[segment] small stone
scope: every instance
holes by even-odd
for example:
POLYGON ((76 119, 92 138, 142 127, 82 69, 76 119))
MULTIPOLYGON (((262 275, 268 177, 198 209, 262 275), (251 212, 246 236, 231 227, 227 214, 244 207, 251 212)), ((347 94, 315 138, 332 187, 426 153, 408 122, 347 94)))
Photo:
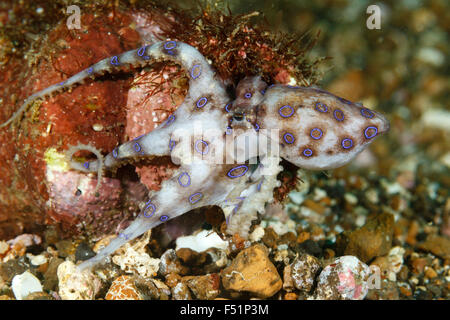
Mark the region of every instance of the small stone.
POLYGON ((191 294, 188 287, 185 283, 181 282, 176 285, 176 286, 172 288, 172 295, 175 300, 192 300, 191 294))
POLYGON ((6 241, 2 241, 4 240, 0 241, 0 257, 4 255, 9 250, 9 246, 6 241))
POLYGON ((214 273, 213 274, 209 274, 201 276, 193 276, 183 277, 182 281, 185 282, 188 287, 197 299, 204 300, 210 300, 214 299, 219 295, 220 291, 219 292, 220 284, 220 278, 218 274, 214 273))
POLYGON ((263 227, 261 225, 257 225, 259 226, 256 226, 252 233, 249 236, 249 240, 252 242, 257 242, 261 240, 264 235, 265 232, 263 227))
POLYGON ((58 242, 55 245, 58 251, 58 256, 64 258, 65 258, 75 253, 76 249, 75 243, 69 240, 62 240, 58 242))
POLYGON ((334 258, 335 257, 335 253, 332 249, 328 248, 327 248, 325 249, 324 250, 324 258, 325 260, 334 258))
POLYGON ((288 292, 290 292, 294 290, 294 285, 292 277, 292 270, 291 265, 286 265, 283 271, 283 289, 288 292))
POLYGON ((11 240, 6 241, 10 246, 14 246, 19 244, 22 246, 27 247, 41 244, 42 241, 40 236, 32 234, 22 234, 11 240))
POLYGON ((265 228, 265 232, 263 238, 262 237, 262 242, 268 247, 275 249, 277 245, 276 244, 279 238, 278 234, 273 230, 275 229, 268 227, 270 228, 265 228))
POLYGON ((178 275, 173 273, 169 273, 169 274, 165 276, 166 280, 165 282, 166 284, 169 288, 174 288, 180 281, 181 283, 181 276, 178 275))
POLYGON ((298 235, 297 239, 297 243, 301 243, 305 242, 305 241, 310 239, 310 233, 308 232, 302 232, 298 235))
POLYGON ((33 292, 24 298, 23 300, 55 300, 52 296, 47 293, 43 292, 33 292))
POLYGON ((425 242, 419 245, 419 249, 427 251, 432 253, 437 256, 442 258, 443 259, 450 259, 450 239, 449 239, 445 237, 435 235, 431 235, 429 236, 428 236, 425 242))
POLYGON ((381 281, 381 283, 380 288, 376 288, 370 289, 366 297, 367 300, 398 300, 399 298, 399 290, 396 283, 385 279, 381 281))
POLYGON ((412 259, 411 262, 412 272, 417 275, 422 274, 424 271, 425 266, 429 263, 428 262, 426 258, 414 258, 416 259, 412 259))
POLYGON ((115 279, 112 283, 105 297, 105 300, 142 300, 137 289, 131 276, 126 275, 122 275, 115 279))
POLYGON ((304 252, 316 256, 321 256, 322 254, 322 249, 318 242, 316 241, 311 240, 307 240, 297 245, 298 249, 297 251, 304 252))
POLYGON ((399 273, 403 265, 403 257, 405 250, 401 247, 396 247, 392 248, 387 256, 378 257, 372 262, 371 266, 378 266, 384 277, 392 281, 396 281, 397 277, 397 273, 399 273))
POLYGON ((36 255, 37 256, 30 254, 32 253, 27 253, 26 255, 30 262, 33 266, 39 266, 44 264, 47 263, 48 259, 47 258, 44 254, 36 255))
POLYGON ((410 297, 412 294, 412 290, 410 285, 406 283, 402 282, 403 283, 399 283, 398 286, 401 295, 402 295, 406 297, 410 297))
POLYGON ((286 293, 284 297, 284 300, 297 300, 298 296, 296 293, 290 292, 292 293, 286 293))
POLYGON ((182 263, 192 267, 193 266, 200 266, 205 263, 205 262, 207 258, 207 254, 203 252, 200 253, 189 248, 181 248, 175 251, 178 258, 182 261, 182 263))
POLYGON ((425 270, 424 274, 425 278, 430 279, 437 277, 438 275, 434 269, 430 267, 428 267, 426 266, 424 270, 425 270))
POLYGON ((77 247, 75 253, 75 260, 78 261, 84 261, 89 259, 90 258, 95 256, 96 254, 89 246, 87 243, 83 242, 81 242, 77 247))
POLYGON ((401 281, 406 281, 408 279, 409 271, 408 267, 405 265, 403 265, 398 274, 397 278, 401 281))
POLYGON ((151 258, 147 252, 145 248, 149 241, 150 233, 147 233, 146 235, 137 241, 133 244, 127 243, 120 249, 120 253, 113 256, 112 259, 113 263, 119 266, 123 270, 128 273, 138 274, 145 278, 150 278, 156 276, 159 269, 160 259, 151 258))
POLYGON ((392 214, 384 213, 377 216, 371 219, 362 227, 348 234, 342 235, 347 238, 347 244, 345 247, 344 254, 357 256, 362 262, 367 262, 376 257, 386 255, 390 250, 392 243, 394 228, 394 218, 392 214))
POLYGON ((69 261, 65 261, 58 266, 57 270, 57 274, 59 282, 59 296, 64 300, 93 300, 101 288, 101 280, 89 270, 79 271, 73 262, 69 261))
POLYGON ((302 254, 294 260, 291 266, 291 276, 293 280, 293 283, 296 289, 306 292, 310 292, 313 286, 315 278, 321 268, 321 265, 319 260, 313 256, 308 254, 302 254))
POLYGON ((168 286, 165 283, 158 279, 150 279, 158 290, 159 298, 161 300, 168 300, 168 299, 170 295, 170 290, 168 286))
POLYGON ((170 294, 170 290, 164 283, 162 286, 159 280, 153 279, 146 279, 138 275, 133 277, 134 285, 136 286, 137 290, 140 294, 141 298, 145 300, 167 300, 170 294))
POLYGON ((47 291, 52 291, 56 290, 58 284, 58 280, 57 271, 58 267, 64 260, 57 257, 52 257, 49 262, 48 268, 44 274, 43 288, 47 291))
POLYGON ((330 264, 325 267, 321 272, 318 278, 318 282, 314 298, 320 300, 360 300, 364 299, 368 291, 368 279, 370 271, 368 266, 353 256, 343 256, 337 258, 330 264))
POLYGON ((431 300, 433 297, 432 293, 429 291, 424 287, 419 287, 414 291, 414 295, 413 295, 415 300, 431 300))
POLYGON ((219 249, 215 248, 211 248, 204 252, 207 254, 207 263, 202 266, 204 274, 205 273, 214 273, 218 272, 222 269, 227 265, 229 260, 228 259, 226 251, 224 250, 219 249))
POLYGON ((9 283, 10 283, 15 275, 20 274, 24 272, 29 269, 30 266, 25 262, 24 258, 17 258, 19 259, 8 260, 8 261, 1 264, 0 265, 0 276, 3 280, 4 282, 9 283))
POLYGON ((40 282, 33 274, 28 271, 26 271, 19 275, 13 276, 11 287, 14 295, 17 300, 22 300, 31 293, 36 292, 40 292, 43 290, 42 286, 40 282))
POLYGON ((109 235, 105 237, 96 242, 92 249, 95 253, 97 253, 102 249, 106 247, 111 241, 112 240, 117 236, 114 235, 109 235))
POLYGON ((190 271, 188 267, 183 265, 180 259, 178 258, 174 249, 170 249, 166 251, 165 251, 161 257, 160 259, 159 272, 163 275, 165 276, 171 273, 182 275, 187 275, 190 271))
POLYGON ((232 262, 230 266, 222 270, 221 276, 223 285, 226 290, 231 290, 237 292, 248 292, 262 298, 267 298, 272 296, 282 288, 282 281, 275 267, 268 257, 268 249, 263 245, 257 244, 241 251, 232 262))

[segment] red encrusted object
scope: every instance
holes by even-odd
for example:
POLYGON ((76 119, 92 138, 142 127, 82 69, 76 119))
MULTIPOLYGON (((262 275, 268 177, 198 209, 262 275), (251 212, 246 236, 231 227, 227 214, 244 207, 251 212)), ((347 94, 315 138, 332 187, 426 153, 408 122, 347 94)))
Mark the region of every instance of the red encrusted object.
MULTIPOLYGON (((90 144, 106 153, 121 143, 151 130, 175 109, 174 101, 182 99, 167 86, 162 86, 157 94, 149 96, 146 82, 133 84, 134 77, 138 77, 140 69, 130 74, 106 76, 102 79, 89 80, 67 92, 58 94, 32 106, 25 115, 19 125, 15 124, 13 128, 3 128, 0 132, 0 182, 3 187, 0 192, 0 238, 9 238, 26 230, 35 232, 46 223, 61 222, 64 230, 85 227, 89 233, 104 233, 113 230, 113 226, 138 209, 136 203, 145 199, 147 192, 142 184, 132 179, 120 179, 120 171, 117 178, 103 178, 99 196, 95 196, 96 177, 67 170, 58 170, 58 165, 52 165, 68 146, 80 143, 90 144)), ((0 93, 4 107, 0 110, 2 122, 12 114, 26 97, 55 83, 59 82, 104 58, 138 47, 143 41, 140 32, 145 32, 146 36, 154 36, 159 27, 152 23, 150 13, 116 12, 112 15, 100 15, 84 14, 81 18, 81 30, 69 31, 63 22, 48 34, 45 44, 49 47, 50 56, 42 56, 37 65, 31 68, 27 60, 11 59, 2 69, 0 77, 0 93)), ((165 167, 173 167, 168 159, 141 169, 140 174, 149 189, 158 190, 160 182, 167 176, 165 167)), ((161 72, 146 71, 140 78, 160 78, 161 72)))
MULTIPOLYGON (((24 232, 39 232, 48 224, 59 223, 66 236, 82 231, 90 236, 113 232, 139 211, 138 204, 145 200, 149 190, 159 190, 161 182, 169 176, 175 167, 167 157, 120 168, 115 173, 104 176, 98 194, 95 194, 96 176, 69 170, 63 157, 68 147, 80 144, 90 145, 107 154, 120 144, 151 131, 168 117, 184 99, 187 88, 187 79, 179 66, 155 63, 151 68, 124 70, 101 76, 29 106, 21 120, 0 130, 0 239, 7 239, 24 232)), ((196 46, 212 63, 226 83, 232 85, 247 75, 261 74, 268 82, 288 83, 291 75, 305 85, 315 83, 314 63, 309 65, 303 57, 309 47, 302 48, 288 37, 278 38, 257 28, 248 27, 248 20, 256 14, 236 16, 203 10, 196 19, 183 11, 155 6, 148 0, 142 9, 119 0, 119 7, 103 8, 89 4, 81 9, 81 29, 68 30, 65 17, 55 13, 65 6, 62 1, 56 1, 44 10, 47 15, 51 9, 59 22, 31 40, 30 48, 19 54, 12 49, 13 37, 0 37, 0 99, 0 122, 6 122, 28 96, 53 84, 58 83, 101 60, 161 39, 175 39, 196 46), (274 51, 275 44, 281 48, 274 51)), ((0 10, 0 22, 7 26, 9 17, 8 8, 0 10)), ((77 152, 76 157, 91 157, 89 153, 77 152)), ((29 8, 17 14, 36 12, 36 8, 29 8)), ((30 33, 30 22, 20 35, 30 33)), ((12 11, 22 10, 16 5, 12 11)), ((50 18, 41 16, 41 22, 50 18)), ((282 190, 283 195, 290 190, 282 190)))

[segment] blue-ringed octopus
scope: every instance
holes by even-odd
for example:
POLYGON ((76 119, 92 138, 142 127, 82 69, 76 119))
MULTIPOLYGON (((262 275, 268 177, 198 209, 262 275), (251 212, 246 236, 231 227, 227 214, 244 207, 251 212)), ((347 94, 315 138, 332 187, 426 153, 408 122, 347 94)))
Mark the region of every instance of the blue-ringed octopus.
POLYGON ((131 160, 146 157, 170 156, 172 161, 179 166, 171 178, 162 183, 161 190, 149 195, 148 201, 142 204, 142 210, 134 221, 94 257, 80 264, 79 269, 90 268, 102 261, 124 244, 158 225, 196 208, 212 205, 217 205, 223 209, 228 226, 227 233, 246 233, 258 212, 263 213, 265 204, 273 199, 273 189, 281 185, 276 176, 283 169, 279 164, 282 158, 301 168, 316 170, 331 169, 345 165, 370 144, 375 138, 389 130, 389 121, 381 114, 315 87, 302 87, 276 84, 268 86, 259 76, 246 77, 237 84, 234 97, 230 97, 223 80, 219 78, 205 57, 195 48, 185 43, 169 40, 148 45, 102 60, 62 82, 53 85, 28 97, 18 111, 0 127, 4 127, 21 116, 32 102, 96 76, 122 68, 145 66, 157 61, 172 61, 181 65, 189 76, 189 89, 183 102, 164 124, 149 133, 118 146, 105 157, 93 147, 84 145, 72 146, 67 150, 67 157, 73 169, 85 172, 97 172, 99 183, 104 170, 114 170, 131 160), (96 161, 76 162, 71 158, 78 150, 88 150, 97 156, 96 161))

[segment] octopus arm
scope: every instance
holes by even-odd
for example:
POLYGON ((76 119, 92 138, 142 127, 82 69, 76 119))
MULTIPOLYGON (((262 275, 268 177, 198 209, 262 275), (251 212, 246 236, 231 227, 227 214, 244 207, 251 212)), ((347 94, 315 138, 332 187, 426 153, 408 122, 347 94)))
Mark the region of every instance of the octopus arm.
POLYGON ((183 165, 174 173, 173 177, 163 182, 161 190, 155 194, 147 201, 138 217, 107 246, 94 257, 86 261, 79 265, 80 270, 90 268, 99 263, 104 261, 111 254, 127 242, 143 234, 148 230, 189 211, 196 208, 212 204, 220 203, 224 197, 224 192, 232 188, 231 184, 226 181, 217 184, 214 179, 215 175, 212 166, 205 161, 201 161, 188 165, 183 165))
POLYGON ((237 233, 243 238, 247 238, 252 221, 257 218, 257 213, 264 213, 265 203, 273 201, 273 192, 274 188, 279 187, 280 183, 277 179, 277 175, 283 168, 279 164, 280 158, 273 156, 267 156, 262 159, 260 164, 251 177, 252 184, 240 192, 240 196, 235 198, 243 201, 233 206, 229 206, 229 203, 223 203, 222 207, 227 219, 227 233, 231 235, 237 233))
POLYGON ((33 94, 26 99, 18 110, 6 121, 0 124, 0 128, 5 127, 20 117, 34 101, 48 97, 57 92, 70 88, 77 84, 82 83, 88 78, 112 72, 117 69, 133 67, 144 66, 156 61, 171 60, 181 65, 186 70, 189 75, 189 90, 188 95, 195 99, 203 92, 215 92, 215 96, 226 97, 225 87, 216 79, 216 75, 207 61, 197 49, 185 43, 174 41, 164 41, 155 43, 151 45, 146 45, 138 49, 128 51, 118 55, 106 58, 78 73, 63 81, 46 88, 33 94))

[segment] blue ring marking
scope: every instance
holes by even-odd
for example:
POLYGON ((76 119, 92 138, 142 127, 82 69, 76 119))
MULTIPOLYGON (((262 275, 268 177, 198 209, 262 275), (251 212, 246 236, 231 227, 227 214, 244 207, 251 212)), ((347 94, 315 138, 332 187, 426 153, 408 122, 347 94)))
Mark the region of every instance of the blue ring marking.
POLYGON ((171 114, 167 119, 165 124, 163 125, 166 126, 172 123, 175 119, 175 115, 173 114, 171 114))
POLYGON ((250 99, 252 97, 252 93, 248 92, 243 96, 247 99, 250 99))
POLYGON ((323 133, 321 129, 317 128, 313 128, 310 133, 310 135, 313 139, 318 140, 323 136, 323 133), (317 131, 321 134, 317 137, 312 134, 314 133, 312 132, 316 132, 317 131))
POLYGON ((241 165, 231 169, 227 174, 228 177, 233 178, 238 178, 246 174, 249 169, 249 167, 245 165, 241 165), (232 172, 237 169, 241 168, 243 167, 246 169, 239 175, 232 175, 232 172))
POLYGON ((177 45, 178 44, 174 41, 168 41, 164 44, 164 48, 167 50, 169 50, 174 49, 177 45), (168 47, 169 44, 173 44, 173 46, 172 47, 168 47))
POLYGON ((227 112, 228 113, 231 111, 228 109, 231 103, 232 102, 228 103, 225 107, 225 109, 227 112))
POLYGON ((133 139, 133 141, 137 141, 138 140, 144 136, 146 135, 144 134, 141 135, 133 139))
POLYGON ((197 106, 197 108, 201 108, 205 106, 208 100, 206 97, 203 97, 199 99, 196 104, 197 106), (204 101, 203 103, 199 102, 203 100, 204 101))
POLYGON ((144 56, 145 51, 148 46, 144 46, 140 48, 137 53, 139 57, 140 57, 146 60, 151 58, 148 56, 144 56))
POLYGON ((114 158, 117 158, 118 154, 118 150, 117 149, 119 148, 115 147, 117 148, 113 149, 112 154, 114 158))
POLYGON ((232 133, 232 128, 228 126, 226 130, 226 134, 228 135, 232 133))
POLYGON ((129 238, 130 237, 122 233, 120 233, 118 237, 122 237, 126 239, 127 241, 129 238))
POLYGON ((67 80, 65 80, 59 83, 57 84, 61 86, 65 84, 67 80))
POLYGON ((209 150, 209 146, 208 143, 203 140, 197 140, 195 144, 195 148, 197 152, 203 155, 207 154, 209 150), (198 145, 199 143, 203 143, 206 147, 206 151, 202 152, 198 147, 198 145))
POLYGON ((190 74, 192 78, 192 79, 196 79, 201 75, 202 69, 201 65, 199 64, 195 65, 194 65, 191 70, 190 74), (198 75, 194 75, 194 71, 197 69, 199 69, 198 75))
POLYGON ((169 140, 169 150, 172 151, 174 146, 176 145, 174 144, 176 144, 174 140, 169 140))
POLYGON ((156 208, 154 204, 148 202, 152 201, 150 200, 151 201, 147 202, 148 205, 146 207, 143 212, 143 216, 147 218, 149 218, 153 216, 156 211, 156 208), (147 214, 147 211, 151 208, 152 210, 150 214, 147 214))
POLYGON ((110 61, 111 64, 117 66, 119 65, 118 58, 117 56, 113 56, 110 61))
POLYGON ((367 127, 364 131, 364 134, 366 138, 366 139, 370 139, 376 136, 378 131, 377 127, 371 126, 367 127), (370 128, 371 129, 375 130, 373 134, 369 136, 368 136, 367 132, 370 128))
POLYGON ((327 105, 323 104, 320 102, 316 102, 315 110, 316 110, 320 112, 324 112, 324 113, 328 111, 328 109, 327 105))
POLYGON ((139 143, 136 142, 133 147, 135 148, 133 149, 137 152, 140 152, 141 150, 141 145, 140 147, 139 143))
POLYGON ((202 199, 203 195, 201 192, 196 192, 198 193, 195 193, 190 196, 189 197, 189 201, 191 204, 195 204, 196 203, 202 199), (198 199, 194 199, 193 201, 193 197, 197 196, 198 194, 199 196, 199 198, 198 199))
POLYGON ((89 162, 87 161, 82 165, 87 169, 89 169, 89 162))
POLYGON ((191 183, 191 179, 188 173, 187 172, 183 172, 178 178, 178 180, 179 184, 183 187, 188 187, 191 183), (188 182, 185 184, 184 185, 181 181, 181 179, 185 174, 188 178, 188 182))
POLYGON ((283 137, 285 142, 289 144, 290 144, 294 143, 295 139, 293 135, 290 133, 285 133, 283 137), (287 137, 290 137, 290 141, 288 141, 287 137))
POLYGON ((272 84, 268 86, 267 89, 269 89, 275 86, 275 84, 272 84))
POLYGON ((262 95, 264 95, 266 91, 266 89, 264 89, 260 91, 262 95))
POLYGON ((257 190, 260 191, 263 180, 261 180, 257 186, 257 190))
POLYGON ((313 152, 310 148, 307 148, 303 150, 303 155, 307 157, 308 157, 312 156, 313 152))
POLYGON ((370 119, 374 117, 375 114, 372 111, 367 108, 362 108, 360 112, 361 112, 362 116, 363 116, 370 119))
POLYGON ((299 89, 300 87, 299 86, 295 86, 287 85, 288 88, 293 89, 299 89))
POLYGON ((164 222, 168 220, 169 217, 167 215, 163 215, 160 217, 160 221, 164 222))
POLYGON ((255 131, 259 131, 260 127, 257 122, 256 124, 255 122, 255 131))
POLYGON ((341 144, 344 149, 348 149, 352 147, 353 146, 353 142, 352 139, 348 138, 346 138, 342 140, 341 144), (350 145, 349 146, 345 146, 345 145, 348 140, 350 143, 350 145))
POLYGON ((340 109, 336 109, 335 111, 334 109, 333 115, 334 113, 334 118, 338 121, 343 121, 345 118, 344 114, 340 109), (339 117, 338 115, 339 113, 339 117))
POLYGON ((93 72, 93 67, 89 67, 87 70, 87 73, 90 74, 93 72))
POLYGON ((289 105, 285 105, 281 107, 278 112, 279 112, 280 116, 284 117, 285 118, 291 117, 294 113, 294 109, 289 105), (288 115, 284 115, 282 112, 282 110, 285 108, 289 108, 291 111, 288 115))

